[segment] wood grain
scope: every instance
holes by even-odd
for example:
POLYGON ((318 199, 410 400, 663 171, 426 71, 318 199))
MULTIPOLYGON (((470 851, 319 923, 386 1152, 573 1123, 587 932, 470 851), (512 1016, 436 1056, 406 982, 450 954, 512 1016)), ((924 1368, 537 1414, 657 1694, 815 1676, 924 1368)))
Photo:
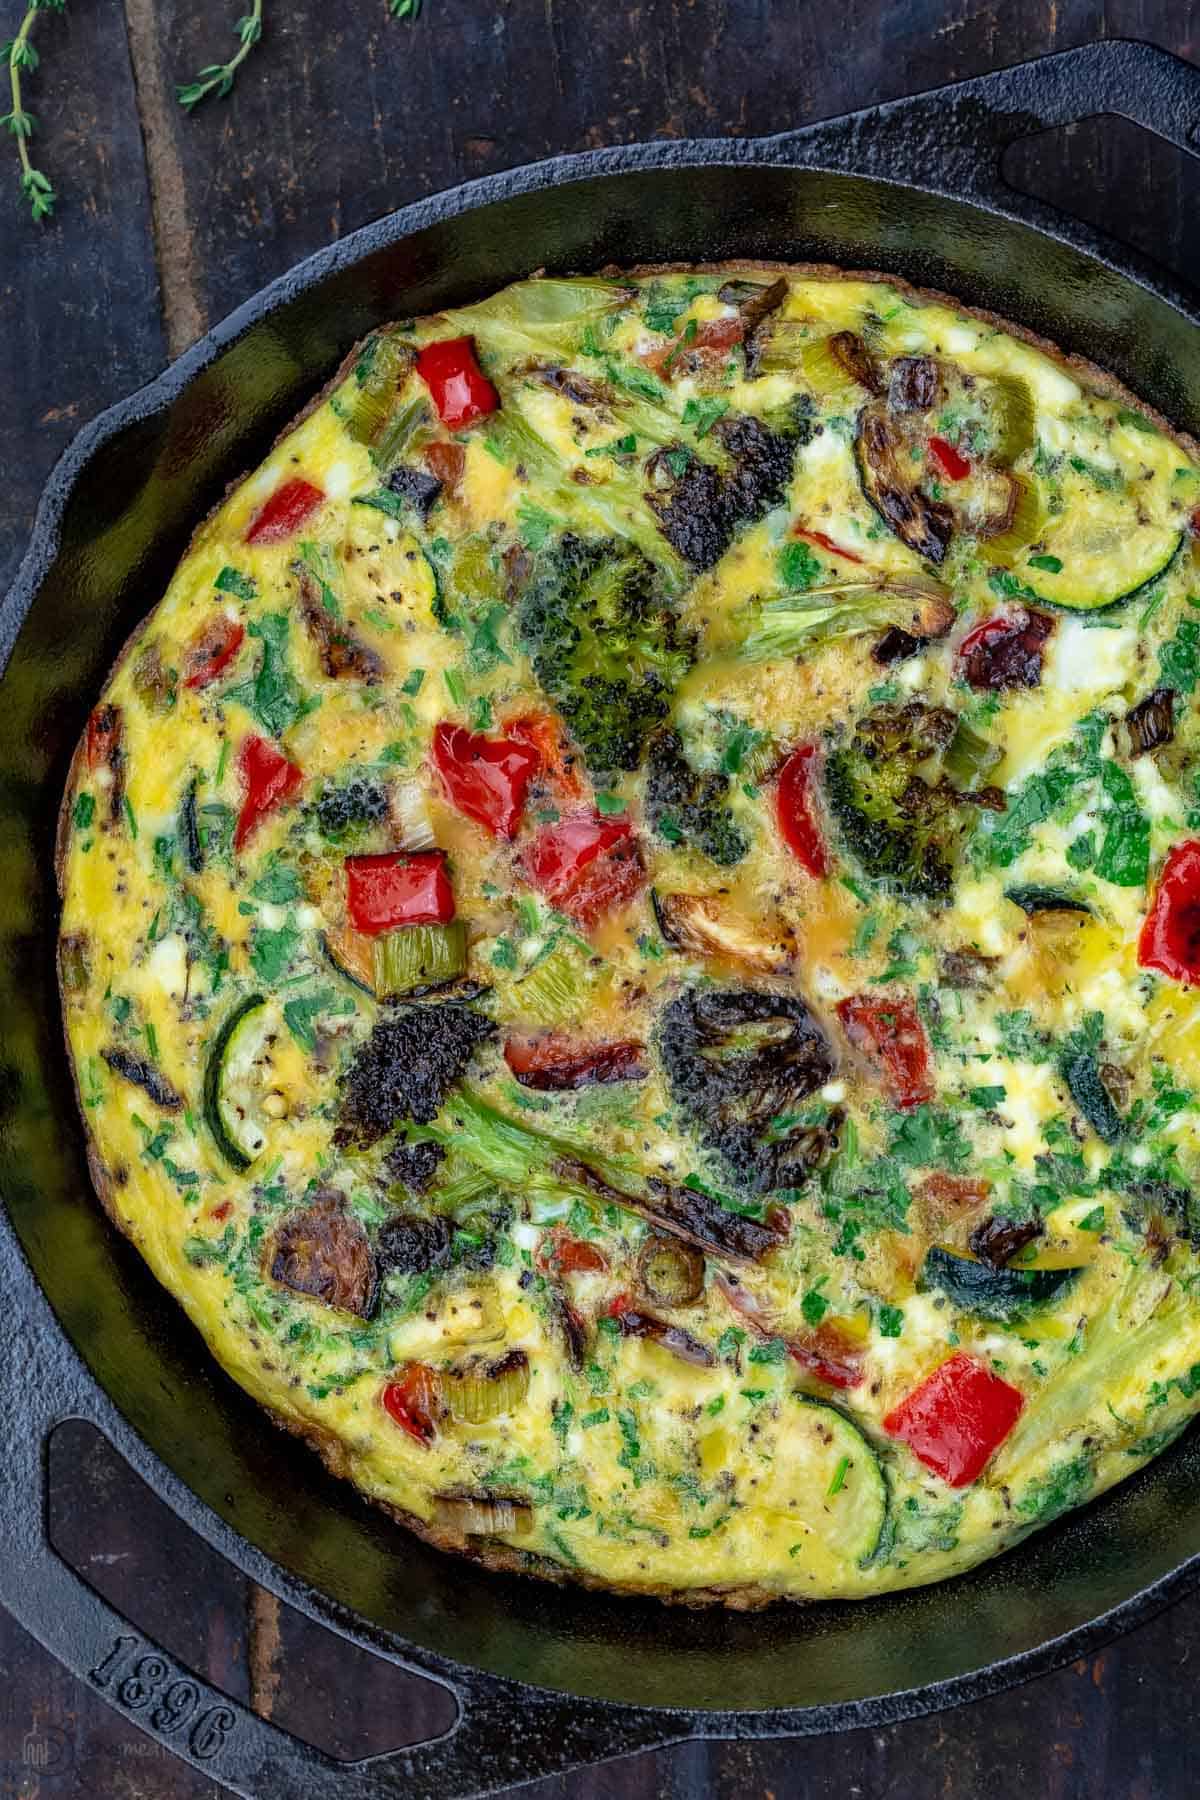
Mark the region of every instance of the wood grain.
MULTIPOLYGON (((561 151, 656 137, 772 132, 1103 35, 1146 37, 1200 61, 1200 7, 1191 0, 847 0, 835 12, 810 0, 549 0, 429 0, 415 28, 390 20, 384 0, 267 0, 265 41, 248 59, 231 98, 183 115, 173 86, 233 50, 236 6, 192 0, 75 1, 67 15, 38 21, 46 62, 28 97, 43 124, 38 153, 61 189, 60 219, 40 233, 26 223, 13 180, 0 187, 0 296, 8 329, 0 338, 7 404, 0 412, 0 461, 9 483, 0 529, 0 583, 12 574, 47 467, 76 428, 296 259, 395 206, 463 179, 561 151)), ((1189 1800, 1196 1788, 1188 1675, 1200 1652, 1200 1599, 1181 1603, 1101 1655, 1011 1694, 935 1718, 808 1743, 688 1746, 525 1788, 530 1800, 857 1800, 1189 1800)), ((88 1432, 55 1440, 56 1542, 116 1604, 212 1681, 342 1755, 387 1747, 401 1716, 416 1736, 445 1723, 425 1683, 400 1693, 393 1670, 348 1652, 219 1563, 88 1432)), ((31 1800, 213 1800, 214 1784, 159 1751, 0 1616, 0 1796, 31 1800)), ((1200 178, 1194 165, 1122 122, 1091 121, 1018 147, 1008 168, 1015 183, 1073 208, 1200 284, 1200 178)))

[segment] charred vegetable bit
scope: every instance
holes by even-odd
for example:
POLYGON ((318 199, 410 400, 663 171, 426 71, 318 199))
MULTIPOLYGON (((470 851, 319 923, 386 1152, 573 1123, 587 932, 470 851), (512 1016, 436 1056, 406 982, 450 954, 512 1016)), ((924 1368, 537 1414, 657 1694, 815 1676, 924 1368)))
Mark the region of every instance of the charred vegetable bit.
POLYGON ((368 1317, 373 1310, 377 1289, 377 1273, 374 1258, 363 1226, 347 1208, 344 1197, 337 1189, 319 1193, 308 1207, 286 1219, 276 1234, 271 1256, 271 1278, 296 1292, 307 1295, 337 1309, 368 1317))
POLYGON ((569 1091, 597 1083, 644 1079, 647 1072, 643 1058, 643 1046, 635 1041, 589 1043, 550 1031, 510 1036, 504 1046, 505 1060, 520 1085, 542 1091, 569 1091))
POLYGON ((974 821, 968 798, 940 774, 930 779, 954 739, 958 722, 952 712, 914 700, 902 706, 884 702, 860 720, 848 745, 829 749, 824 761, 825 799, 846 848, 867 877, 909 899, 943 902, 950 898, 954 867, 974 821))
POLYGON ((300 615, 318 652, 324 673, 334 679, 349 677, 368 686, 378 685, 384 675, 384 665, 380 656, 360 639, 345 621, 330 611, 322 599, 322 586, 303 563, 297 563, 293 570, 298 586, 300 615))
POLYGON ((945 503, 931 498, 921 487, 921 465, 913 463, 908 437, 899 429, 885 403, 876 401, 862 409, 855 446, 863 492, 883 520, 900 539, 926 561, 939 565, 945 560, 955 525, 953 510, 945 503))
POLYGON ((448 1001, 440 1004, 400 1006, 377 1021, 369 1038, 357 1052, 347 1071, 336 1141, 369 1145, 409 1119, 423 1125, 433 1123, 453 1083, 462 1075, 478 1047, 496 1032, 494 1023, 469 1007, 448 1001))
POLYGON ((651 502, 667 539, 696 571, 711 568, 720 560, 740 529, 759 520, 784 501, 797 448, 807 438, 810 427, 798 420, 798 430, 788 433, 774 432, 751 416, 728 416, 713 426, 711 435, 729 460, 726 468, 690 456, 680 474, 674 471, 680 455, 672 450, 661 453, 652 470, 651 502))
POLYGON ((686 1306, 697 1300, 703 1291, 705 1267, 704 1258, 694 1246, 669 1235, 651 1233, 646 1239, 639 1254, 638 1271, 641 1286, 653 1304, 670 1307, 686 1306))
POLYGON ((732 785, 731 777, 718 771, 696 771, 685 758, 681 737, 675 730, 663 730, 651 740, 647 759, 645 801, 647 819, 657 834, 669 842, 690 845, 720 867, 729 867, 743 859, 749 847, 748 839, 735 822, 728 803, 732 785))
POLYGON ((127 1081, 143 1089, 152 1101, 164 1110, 173 1112, 182 1109, 183 1099, 176 1090, 149 1061, 136 1057, 118 1047, 104 1047, 100 1054, 113 1071, 127 1081))
POLYGON ((969 1245, 975 1256, 995 1269, 1002 1269, 1022 1250, 1044 1235, 1045 1227, 1039 1219, 1016 1220, 993 1214, 970 1234, 969 1245))
POLYGON ((806 1003, 797 996, 753 991, 696 988, 678 995, 662 1012, 658 1035, 659 1051, 671 1096, 699 1131, 701 1142, 722 1156, 742 1186, 755 1193, 802 1186, 829 1150, 829 1128, 808 1126, 781 1132, 771 1130, 772 1121, 789 1115, 832 1077, 835 1063, 829 1041, 806 1003))
POLYGON ((445 1156, 442 1146, 432 1143, 410 1144, 402 1141, 392 1148, 385 1159, 384 1167, 389 1177, 411 1193, 422 1193, 428 1188, 445 1156))
MULTIPOLYGON (((440 1215, 397 1214, 388 1219, 380 1228, 376 1240, 376 1258, 381 1279, 390 1274, 421 1274, 446 1268, 450 1261, 453 1229, 448 1219, 440 1215)), ((437 1150, 437 1146, 412 1146, 411 1148, 437 1150)))
POLYGON ((714 1354, 692 1334, 684 1328, 661 1319, 634 1306, 626 1296, 621 1296, 608 1308, 608 1316, 615 1319, 623 1335, 643 1338, 656 1342, 680 1360, 701 1367, 712 1367, 716 1361, 714 1354))
POLYGON ((1170 687, 1158 687, 1129 711, 1125 723, 1129 735, 1131 756, 1139 756, 1171 743, 1175 736, 1174 713, 1175 693, 1170 687))
POLYGON ((400 498, 411 505, 423 524, 427 522, 432 509, 442 495, 445 484, 437 475, 421 469, 405 465, 401 465, 389 472, 384 485, 400 498))
POLYGON ((974 689, 993 692, 1018 687, 1035 688, 1041 683, 1045 646, 1054 628, 1054 620, 1043 613, 1021 607, 985 621, 968 633, 960 648, 959 656, 964 677, 974 689))
POLYGON ((518 630, 541 686, 558 706, 590 769, 600 773, 638 768, 649 734, 668 716, 673 691, 692 660, 693 647, 659 586, 652 566, 632 548, 568 535, 544 551, 518 608, 518 630))
POLYGON ((518 1410, 528 1394, 531 1378, 531 1369, 527 1354, 522 1349, 513 1349, 490 1363, 478 1357, 464 1365, 443 1370, 441 1377, 441 1392, 446 1409, 454 1420, 461 1423, 479 1424, 518 1410))

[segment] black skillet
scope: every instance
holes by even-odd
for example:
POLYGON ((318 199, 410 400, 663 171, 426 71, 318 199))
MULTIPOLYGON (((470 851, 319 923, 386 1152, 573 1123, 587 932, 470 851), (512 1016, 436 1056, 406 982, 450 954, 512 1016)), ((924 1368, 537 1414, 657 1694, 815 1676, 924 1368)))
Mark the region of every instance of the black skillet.
POLYGON ((1012 193, 999 178, 1002 151, 1023 135, 1099 113, 1123 114, 1187 150, 1200 127, 1200 71, 1149 46, 1108 41, 772 139, 659 143, 547 162, 480 181, 384 218, 312 258, 247 304, 148 387, 89 426, 57 467, 42 501, 29 554, 0 614, 4 726, 0 746, 0 1170, 4 1348, 0 1371, 0 1598, 29 1632, 143 1730, 235 1792, 259 1800, 463 1796, 558 1772, 583 1762, 696 1737, 802 1736, 893 1721, 985 1695, 1080 1656, 1192 1586, 1200 1563, 1200 1436, 1194 1433, 1116 1492, 984 1569, 945 1585, 850 1606, 777 1607, 756 1616, 690 1612, 486 1575, 415 1543, 329 1478, 218 1372, 184 1318, 104 1220, 92 1196, 63 1055, 53 974, 52 826, 72 744, 124 633, 159 596, 195 522, 328 375, 352 341, 382 320, 477 296, 531 270, 761 255, 894 271, 1015 319, 1110 369, 1181 427, 1200 433, 1200 306, 1157 272, 1090 231, 1012 193), (208 1688, 143 1637, 54 1555, 45 1532, 46 1444, 55 1424, 74 1417, 99 1426, 158 1495, 250 1577, 348 1638, 451 1689, 460 1706, 457 1726, 436 1741, 353 1765, 338 1764, 208 1688))

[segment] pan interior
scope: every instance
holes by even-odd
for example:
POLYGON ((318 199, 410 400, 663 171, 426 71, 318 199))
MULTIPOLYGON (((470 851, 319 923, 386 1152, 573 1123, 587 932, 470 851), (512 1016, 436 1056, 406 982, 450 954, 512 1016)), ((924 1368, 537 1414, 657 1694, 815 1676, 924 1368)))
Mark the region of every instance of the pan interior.
MULTIPOLYGON (((894 272, 997 311, 1099 361, 1185 430, 1200 428, 1200 368, 1192 322, 1145 287, 1032 230, 955 202, 855 176, 731 163, 635 168, 536 191, 502 193, 483 208, 438 220, 395 242, 386 222, 363 233, 358 258, 310 283, 302 279, 166 405, 154 398, 85 466, 66 500, 58 552, 35 592, 5 676, 6 729, 0 738, 0 798, 6 878, 0 891, 0 1185, 37 1276, 87 1365, 149 1447, 206 1504, 313 1593, 316 1609, 348 1608, 372 1631, 496 1673, 599 1698, 693 1709, 810 1708, 894 1693, 969 1674, 1079 1628, 1174 1569, 1200 1545, 1200 1442, 1194 1434, 1133 1482, 997 1563, 952 1584, 853 1606, 778 1607, 754 1616, 686 1612, 485 1575, 416 1543, 323 1474, 311 1455, 285 1438, 215 1369, 192 1329, 103 1219, 92 1195, 62 1046, 52 965, 55 913, 51 864, 53 823, 71 749, 105 671, 130 627, 157 601, 193 527, 229 480, 250 467, 356 338, 383 320, 487 292, 539 266, 560 273, 618 263, 756 258, 815 259, 894 272)), ((29 596, 10 597, 10 631, 29 596)))

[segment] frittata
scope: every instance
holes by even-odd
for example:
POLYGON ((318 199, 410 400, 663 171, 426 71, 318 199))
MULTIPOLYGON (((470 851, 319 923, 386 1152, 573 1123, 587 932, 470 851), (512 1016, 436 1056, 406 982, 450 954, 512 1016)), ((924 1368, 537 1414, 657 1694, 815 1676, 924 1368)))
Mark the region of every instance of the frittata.
POLYGON ((61 981, 67 1037, 100 1198, 234 1380, 414 1531, 486 1564, 692 1602, 856 1597, 944 1578, 993 1555, 1132 1472, 1176 1437, 1200 1404, 1200 707, 1200 465, 1192 446, 1101 373, 994 319, 885 277, 745 265, 523 281, 480 303, 379 329, 205 524, 99 695, 75 759, 60 821, 61 981))

